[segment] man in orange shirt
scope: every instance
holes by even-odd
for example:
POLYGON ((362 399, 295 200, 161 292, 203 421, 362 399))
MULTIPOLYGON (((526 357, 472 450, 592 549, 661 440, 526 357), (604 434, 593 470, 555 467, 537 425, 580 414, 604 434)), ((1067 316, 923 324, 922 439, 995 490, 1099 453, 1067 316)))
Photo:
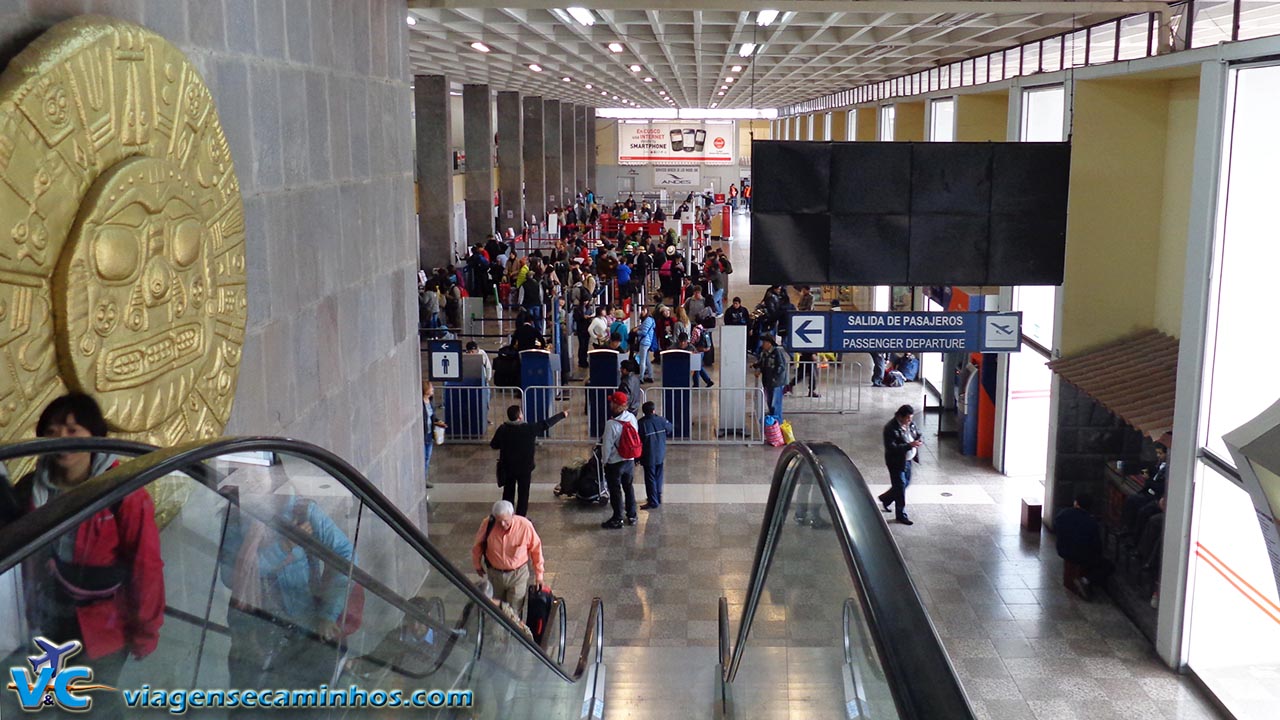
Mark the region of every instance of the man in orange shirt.
POLYGON ((502 499, 492 506, 491 515, 480 524, 472 550, 473 565, 478 575, 487 577, 492 585, 494 600, 508 603, 517 613, 521 613, 529 582, 529 564, 532 563, 536 586, 542 587, 544 578, 544 562, 541 539, 532 524, 527 518, 515 515, 513 504, 502 499))

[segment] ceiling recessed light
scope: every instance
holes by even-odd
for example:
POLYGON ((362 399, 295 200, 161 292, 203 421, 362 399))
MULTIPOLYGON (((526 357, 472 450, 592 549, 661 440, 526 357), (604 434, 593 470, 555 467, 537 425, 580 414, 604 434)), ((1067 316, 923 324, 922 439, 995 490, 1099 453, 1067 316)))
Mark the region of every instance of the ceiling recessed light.
POLYGON ((580 7, 568 7, 567 11, 576 21, 585 26, 592 26, 595 22, 595 18, 588 9, 580 7))
POLYGON ((638 72, 642 69, 640 65, 636 64, 633 64, 629 66, 629 68, 632 72, 638 72))
POLYGON ((726 92, 722 91, 718 91, 717 95, 720 96, 724 96, 726 92))
POLYGON ((736 72, 741 72, 743 66, 739 65, 735 65, 731 67, 731 72, 738 73, 736 72))
POLYGON ((644 82, 649 83, 653 82, 653 78, 651 77, 645 77, 643 80, 644 82))
POLYGON ((712 103, 709 107, 715 109, 718 105, 718 103, 712 103))
POLYGON ((406 18, 407 25, 411 26, 415 26, 417 23, 417 18, 412 15, 408 15, 406 18))
POLYGON ((589 89, 587 90, 593 89, 593 85, 589 83, 585 84, 585 89, 589 89))
POLYGON ((535 63, 528 65, 529 69, 535 72, 542 72, 543 68, 539 65, 535 63))
POLYGON ((619 96, 613 95, 612 98, 614 100, 618 100, 619 98, 619 96))
POLYGON ((749 57, 756 51, 757 45, 756 43, 743 43, 740 48, 738 54, 742 57, 749 57))
POLYGON ((610 42, 607 47, 610 51, 614 53, 621 53, 624 51, 624 47, 621 43, 617 42, 610 42))
POLYGON ((736 79, 731 76, 725 78, 725 83, 731 83, 736 79))
POLYGON ((567 82, 571 82, 571 78, 568 76, 564 76, 563 78, 562 76, 562 81, 567 82))
POLYGON ((762 27, 770 25, 779 16, 779 11, 775 10, 762 10, 757 13, 757 25, 762 27))
POLYGON ((664 95, 664 96, 668 93, 664 90, 660 90, 659 93, 660 95, 664 95))
POLYGON ((728 88, 728 86, 726 85, 722 85, 720 88, 720 90, 727 90, 728 88))
POLYGON ((608 96, 608 92, 606 91, 601 91, 601 93, 599 93, 603 96, 608 96))
POLYGON ((482 53, 487 53, 491 52, 491 48, 482 42, 477 41, 471 43, 470 47, 475 50, 482 53))

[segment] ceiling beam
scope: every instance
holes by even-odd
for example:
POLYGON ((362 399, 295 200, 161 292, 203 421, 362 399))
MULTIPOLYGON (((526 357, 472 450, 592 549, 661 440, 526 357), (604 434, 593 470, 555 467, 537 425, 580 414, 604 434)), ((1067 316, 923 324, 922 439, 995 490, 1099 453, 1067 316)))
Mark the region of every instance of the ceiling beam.
MULTIPOLYGON (((986 14, 1054 14, 1071 15, 1094 14, 1125 15, 1145 13, 1170 13, 1169 2, 1109 0, 1084 0, 1077 2, 1065 0, 752 0, 646 0, 645 10, 716 11, 750 11, 766 9, 812 13, 831 13, 850 12, 925 15, 978 12, 986 14)), ((563 6, 563 0, 409 0, 409 8, 506 8, 549 9, 563 6)), ((593 9, 636 10, 634 0, 593 0, 587 4, 593 9)))

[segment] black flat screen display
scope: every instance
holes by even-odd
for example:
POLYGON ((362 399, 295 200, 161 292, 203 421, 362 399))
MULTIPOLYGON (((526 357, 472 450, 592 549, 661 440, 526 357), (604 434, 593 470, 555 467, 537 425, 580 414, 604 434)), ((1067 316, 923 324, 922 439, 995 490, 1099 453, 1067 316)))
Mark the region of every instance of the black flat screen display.
POLYGON ((1063 279, 1070 143, 924 143, 757 141, 753 143, 751 283, 756 284, 925 285, 1057 285, 1063 279))

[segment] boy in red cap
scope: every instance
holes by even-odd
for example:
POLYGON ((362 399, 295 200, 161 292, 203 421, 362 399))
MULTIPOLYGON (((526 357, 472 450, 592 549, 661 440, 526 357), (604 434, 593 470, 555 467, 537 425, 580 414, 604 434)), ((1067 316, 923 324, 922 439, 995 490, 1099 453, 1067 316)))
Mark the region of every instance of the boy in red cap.
POLYGON ((638 445, 639 440, 637 419, 627 408, 629 399, 626 393, 614 392, 608 396, 610 419, 606 424, 602 440, 602 455, 604 459, 604 468, 610 494, 612 516, 602 524, 602 528, 615 529, 624 527, 623 500, 625 494, 625 523, 630 526, 636 524, 637 510, 633 486, 633 478, 636 454, 631 454, 628 440, 624 436, 633 437, 638 445))

